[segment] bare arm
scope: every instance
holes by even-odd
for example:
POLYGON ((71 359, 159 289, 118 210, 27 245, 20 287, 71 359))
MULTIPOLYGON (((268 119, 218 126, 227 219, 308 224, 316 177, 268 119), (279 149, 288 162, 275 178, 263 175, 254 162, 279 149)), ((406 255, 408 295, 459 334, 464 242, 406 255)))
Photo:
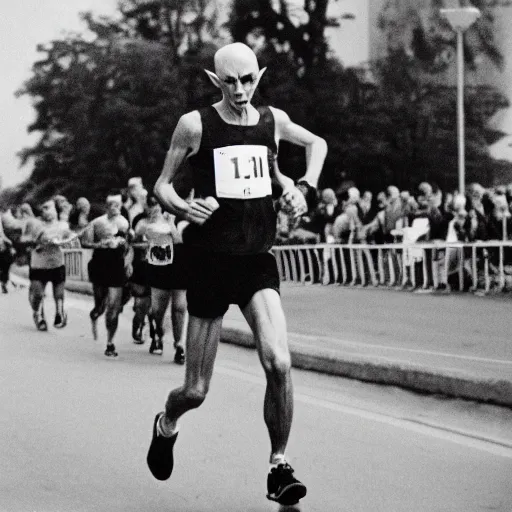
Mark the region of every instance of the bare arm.
POLYGON ((186 159, 198 151, 201 139, 202 126, 199 112, 193 111, 181 117, 173 134, 170 147, 165 160, 163 170, 154 187, 155 194, 167 210, 181 218, 200 224, 206 221, 210 216, 212 212, 202 200, 194 200, 187 202, 178 195, 173 185, 173 181, 176 177, 179 168, 186 159))
POLYGON ((281 187, 283 191, 283 195, 287 193, 290 189, 294 187, 295 185, 292 179, 282 174, 279 168, 277 158, 275 158, 274 162, 273 177, 273 181, 281 187))
POLYGON ((283 111, 275 108, 271 108, 274 115, 276 130, 276 136, 277 142, 283 140, 306 148, 306 171, 304 175, 300 180, 305 180, 312 186, 316 188, 327 153, 327 144, 325 140, 306 129, 291 121, 288 115, 283 111))
POLYGON ((93 249, 100 248, 104 247, 104 244, 95 242, 95 228, 96 222, 93 220, 85 229, 80 237, 80 241, 83 248, 93 249))
POLYGON ((3 222, 1 214, 0 217, 0 245, 2 242, 9 245, 12 245, 12 241, 6 236, 3 227, 3 222))
POLYGON ((42 232, 40 221, 34 218, 35 219, 29 219, 26 224, 24 228, 21 236, 19 242, 25 245, 34 246, 36 245, 38 239, 42 232))

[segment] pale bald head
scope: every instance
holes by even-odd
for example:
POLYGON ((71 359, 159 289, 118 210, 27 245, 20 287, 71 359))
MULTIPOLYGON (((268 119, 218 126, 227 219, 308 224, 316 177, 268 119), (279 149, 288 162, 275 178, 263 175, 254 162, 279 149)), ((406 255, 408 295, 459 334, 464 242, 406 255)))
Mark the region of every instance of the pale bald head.
POLYGON ((251 73, 258 73, 259 67, 256 55, 251 48, 244 44, 239 42, 225 45, 217 51, 214 57, 215 72, 221 79, 223 74, 236 77, 251 73))

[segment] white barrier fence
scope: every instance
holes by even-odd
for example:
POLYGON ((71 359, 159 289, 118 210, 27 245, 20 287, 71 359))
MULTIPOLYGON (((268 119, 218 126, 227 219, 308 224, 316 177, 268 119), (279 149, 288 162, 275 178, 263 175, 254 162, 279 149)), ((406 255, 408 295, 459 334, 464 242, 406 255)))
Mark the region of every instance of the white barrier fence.
POLYGON ((71 249, 63 249, 64 255, 66 271, 66 277, 69 279, 79 281, 88 281, 88 264, 92 256, 92 249, 74 248, 71 249))
POLYGON ((440 288, 473 291, 480 290, 484 292, 512 290, 512 242, 491 241, 493 242, 457 243, 444 243, 388 244, 377 245, 355 244, 343 245, 329 244, 286 246, 276 246, 272 250, 276 257, 281 280, 307 284, 337 284, 349 286, 380 286, 422 289, 440 288))
MULTIPOLYGON (((381 245, 351 244, 346 245, 328 244, 283 246, 274 246, 272 251, 276 258, 281 280, 305 284, 336 284, 350 286, 379 286, 422 289, 426 290, 446 285, 446 289, 475 291, 480 290, 484 292, 512 290, 512 242, 491 241, 493 242, 457 243, 385 244, 381 245)), ((92 255, 92 249, 73 248, 64 250, 67 278, 73 280, 88 281, 87 267, 92 255)))

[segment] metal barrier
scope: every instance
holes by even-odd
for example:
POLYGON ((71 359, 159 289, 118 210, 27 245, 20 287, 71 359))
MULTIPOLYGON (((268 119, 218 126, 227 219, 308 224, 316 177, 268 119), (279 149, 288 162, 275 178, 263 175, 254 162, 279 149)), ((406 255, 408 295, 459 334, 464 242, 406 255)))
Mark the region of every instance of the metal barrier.
MULTIPOLYGON (((395 244, 372 245, 362 244, 349 244, 345 245, 331 244, 276 246, 271 249, 275 256, 281 280, 305 284, 336 284, 350 286, 380 286, 426 290, 438 288, 488 292, 492 290, 500 292, 512 288, 512 242, 491 241, 493 242, 457 243, 441 242, 437 243, 395 244)), ((88 281, 87 267, 93 251, 89 249, 76 248, 64 250, 67 279, 88 281)))
POLYGON ((92 255, 92 249, 74 248, 72 249, 63 249, 66 272, 66 277, 71 280, 84 281, 89 281, 87 267, 92 255))
POLYGON ((449 242, 405 244, 401 243, 380 245, 352 244, 345 245, 329 244, 286 246, 274 246, 272 251, 276 258, 281 280, 307 284, 337 284, 349 286, 382 286, 423 290, 441 289, 448 290, 452 289, 483 292, 512 290, 512 242, 491 241, 470 243, 449 242))

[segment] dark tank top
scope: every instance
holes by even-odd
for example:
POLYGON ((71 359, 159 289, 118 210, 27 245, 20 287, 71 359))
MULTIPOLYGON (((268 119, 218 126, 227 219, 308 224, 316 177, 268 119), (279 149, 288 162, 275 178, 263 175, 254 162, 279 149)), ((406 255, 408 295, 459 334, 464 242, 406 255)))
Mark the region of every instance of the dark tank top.
POLYGON ((192 170, 192 180, 196 197, 205 198, 211 196, 217 199, 219 207, 202 226, 192 224, 184 231, 184 244, 209 251, 240 255, 267 252, 274 244, 276 232, 276 216, 272 200, 270 179, 273 174, 273 164, 277 149, 274 136, 274 116, 268 107, 259 108, 260 118, 258 123, 253 126, 232 125, 224 122, 213 106, 199 110, 202 122, 202 136, 199 151, 188 160, 192 170))

